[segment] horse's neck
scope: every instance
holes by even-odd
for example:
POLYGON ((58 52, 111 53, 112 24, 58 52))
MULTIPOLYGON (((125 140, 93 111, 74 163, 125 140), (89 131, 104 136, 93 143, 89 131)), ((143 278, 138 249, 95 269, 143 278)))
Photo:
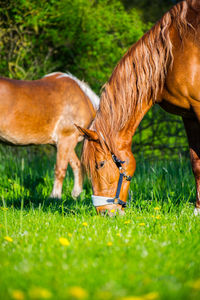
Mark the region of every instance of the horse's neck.
POLYGON ((123 128, 119 131, 115 132, 110 136, 109 137, 108 145, 111 145, 110 150, 117 156, 123 160, 125 155, 126 158, 128 151, 129 153, 131 152, 131 148, 133 135, 134 135, 137 128, 145 115, 153 105, 153 101, 151 100, 149 101, 144 101, 140 106, 138 105, 133 113, 131 118, 129 119, 123 128))
POLYGON ((153 104, 152 100, 148 101, 142 101, 144 102, 140 105, 138 104, 130 119, 126 124, 123 129, 119 132, 119 136, 124 137, 121 139, 126 140, 126 144, 131 144, 133 135, 134 135, 137 128, 145 115, 153 105, 153 104))

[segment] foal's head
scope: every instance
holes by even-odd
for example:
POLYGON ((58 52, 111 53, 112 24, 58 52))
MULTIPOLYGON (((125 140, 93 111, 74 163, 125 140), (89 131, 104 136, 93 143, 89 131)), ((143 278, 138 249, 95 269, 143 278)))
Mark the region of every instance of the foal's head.
POLYGON ((110 215, 115 215, 117 211, 118 213, 122 214, 125 206, 131 177, 136 169, 135 160, 132 153, 129 149, 120 149, 120 160, 110 151, 102 136, 95 131, 78 127, 79 131, 85 136, 85 139, 82 157, 85 166, 90 175, 92 183, 93 190, 93 194, 92 199, 98 213, 106 213, 106 212, 110 215), (119 181, 120 173, 122 173, 121 178, 119 181), (119 183, 122 181, 122 184, 119 183))

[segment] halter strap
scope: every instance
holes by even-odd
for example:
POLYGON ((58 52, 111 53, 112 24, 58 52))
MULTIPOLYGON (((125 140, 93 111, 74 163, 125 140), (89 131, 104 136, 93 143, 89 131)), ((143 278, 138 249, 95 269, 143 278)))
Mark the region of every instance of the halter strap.
POLYGON ((122 207, 126 207, 126 202, 121 200, 119 197, 122 185, 123 179, 124 177, 127 181, 131 181, 132 178, 133 177, 126 174, 125 171, 123 173, 123 169, 122 164, 126 162, 119 159, 113 154, 112 155, 113 161, 114 161, 116 165, 119 170, 120 174, 118 182, 116 194, 114 198, 105 197, 101 196, 92 195, 92 199, 94 207, 98 206, 102 206, 112 204, 118 204, 122 206, 122 207))
POLYGON ((125 208, 127 204, 125 204, 127 203, 119 198, 119 197, 122 185, 123 179, 124 177, 127 181, 131 181, 132 177, 128 175, 124 172, 122 172, 123 168, 122 169, 122 164, 126 161, 122 161, 115 157, 117 156, 113 155, 112 156, 114 161, 119 170, 120 174, 118 182, 116 194, 114 198, 114 203, 119 204, 123 207, 125 208))

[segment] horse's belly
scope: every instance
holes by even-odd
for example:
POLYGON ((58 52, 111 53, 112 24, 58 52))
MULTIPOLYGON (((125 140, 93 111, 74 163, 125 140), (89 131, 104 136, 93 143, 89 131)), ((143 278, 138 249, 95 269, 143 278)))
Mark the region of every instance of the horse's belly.
POLYGON ((183 117, 193 117, 194 114, 191 108, 182 106, 181 105, 177 105, 173 102, 169 102, 168 100, 162 100, 162 102, 159 102, 159 104, 163 109, 169 113, 182 116, 183 117))
POLYGON ((20 145, 37 144, 44 144, 51 143, 50 132, 53 126, 53 115, 45 111, 42 106, 34 105, 28 101, 24 104, 19 102, 15 102, 11 97, 11 100, 6 98, 6 101, 0 101, 0 140, 4 142, 20 145))
POLYGON ((42 128, 42 126, 33 126, 30 121, 30 123, 6 122, 9 121, 3 122, 0 119, 0 141, 3 142, 16 145, 20 145, 39 144, 45 144, 52 143, 52 140, 47 129, 48 128, 42 128))
POLYGON ((7 144, 20 145, 25 145, 28 143, 24 143, 23 140, 23 139, 18 138, 15 136, 14 136, 11 134, 5 132, 1 132, 0 130, 0 142, 7 144))

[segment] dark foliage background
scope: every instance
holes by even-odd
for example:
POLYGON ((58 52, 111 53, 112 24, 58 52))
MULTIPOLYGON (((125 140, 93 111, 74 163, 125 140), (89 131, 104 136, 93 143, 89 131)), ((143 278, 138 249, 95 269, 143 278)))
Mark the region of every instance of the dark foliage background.
MULTIPOLYGON (((143 35, 176 1, 170 0, 96 0, 48 0, 10 0, 0 1, 0 75, 20 79, 35 79, 41 77, 50 72, 57 71, 70 72, 80 79, 84 79, 99 94, 102 86, 108 79, 113 69, 127 49, 143 35)), ((180 117, 169 115, 156 106, 145 116, 139 127, 133 140, 133 152, 137 155, 142 155, 150 159, 157 157, 176 157, 180 154, 184 156, 187 151, 187 142, 181 119, 180 117)))

